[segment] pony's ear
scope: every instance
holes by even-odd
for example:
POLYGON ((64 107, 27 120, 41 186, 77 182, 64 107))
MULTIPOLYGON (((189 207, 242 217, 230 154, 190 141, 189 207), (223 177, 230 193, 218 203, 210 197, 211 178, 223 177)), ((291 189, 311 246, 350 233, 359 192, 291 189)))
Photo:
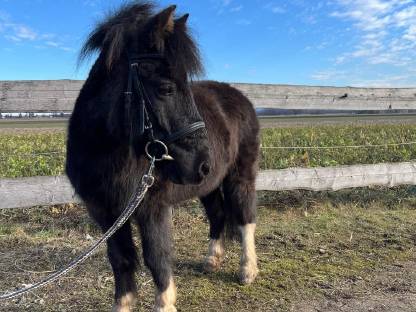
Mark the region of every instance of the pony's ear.
POLYGON ((176 5, 172 5, 161 12, 154 17, 156 34, 159 35, 159 38, 163 38, 170 34, 174 33, 174 24, 175 26, 174 14, 176 9, 176 5))
POLYGON ((180 29, 186 29, 186 25, 189 17, 189 14, 186 14, 181 17, 177 19, 174 21, 175 27, 175 28, 180 29))

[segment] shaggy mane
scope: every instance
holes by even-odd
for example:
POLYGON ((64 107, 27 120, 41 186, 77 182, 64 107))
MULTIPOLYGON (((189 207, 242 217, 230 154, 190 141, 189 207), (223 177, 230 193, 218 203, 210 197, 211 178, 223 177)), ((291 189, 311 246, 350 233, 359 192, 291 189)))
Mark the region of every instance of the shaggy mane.
MULTIPOLYGON (((106 53, 106 63, 109 70, 119 60, 126 48, 128 40, 134 40, 134 34, 146 25, 155 14, 155 4, 150 1, 134 1, 124 5, 116 11, 109 13, 105 19, 97 24, 94 30, 90 33, 81 50, 79 56, 79 64, 96 52, 106 53)), ((195 77, 203 74, 203 68, 198 47, 194 41, 188 29, 185 25, 175 25, 174 32, 166 39, 164 47, 164 53, 168 62, 175 71, 184 71, 188 77, 195 77)))

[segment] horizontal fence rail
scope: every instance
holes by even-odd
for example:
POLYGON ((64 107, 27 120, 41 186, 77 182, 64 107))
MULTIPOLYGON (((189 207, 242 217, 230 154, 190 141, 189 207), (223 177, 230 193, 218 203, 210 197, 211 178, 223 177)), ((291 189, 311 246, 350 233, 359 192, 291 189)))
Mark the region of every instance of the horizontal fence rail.
POLYGON ((260 172, 258 177, 256 186, 257 190, 266 191, 275 191, 296 190, 300 189, 304 190, 319 191, 336 191, 344 189, 365 187, 372 186, 380 186, 393 187, 403 185, 416 185, 416 162, 408 162, 404 163, 379 164, 371 165, 364 165, 344 166, 321 168, 297 168, 281 170, 272 170, 260 172))
POLYGON ((18 178, 16 179, 0 179, 0 209, 11 208, 21 208, 37 206, 63 204, 81 202, 75 195, 72 187, 68 180, 65 176, 51 177, 46 176, 44 177, 18 178))
MULTIPOLYGON (((257 84, 232 83, 232 85, 243 92, 254 104, 257 108, 323 110, 356 110, 360 111, 373 110, 416 110, 416 88, 363 88, 341 87, 297 86, 285 85, 257 84)), ((75 101, 84 82, 79 80, 59 80, 55 81, 0 81, 0 113, 41 112, 72 112, 75 101)))
MULTIPOLYGON (((302 189, 316 191, 334 191, 351 188, 374 186, 382 186, 391 187, 403 185, 416 185, 416 162, 401 163, 345 166, 322 168, 296 168, 281 170, 272 170, 259 172, 256 188, 259 191, 281 191, 302 189)), ((19 208, 60 204, 80 202, 66 177, 42 177, 11 179, 0 180, 0 209, 19 208)))

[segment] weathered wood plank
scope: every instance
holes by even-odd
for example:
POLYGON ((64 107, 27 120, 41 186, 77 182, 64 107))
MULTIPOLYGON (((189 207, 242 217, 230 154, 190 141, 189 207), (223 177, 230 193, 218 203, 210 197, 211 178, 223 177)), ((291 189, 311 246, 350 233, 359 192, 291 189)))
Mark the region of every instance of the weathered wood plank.
MULTIPOLYGON (((400 109, 416 109, 416 88, 363 88, 341 87, 300 86, 282 85, 253 84, 235 83, 233 85, 244 93, 254 104, 258 108, 305 109, 377 110, 400 109)), ((0 81, 0 112, 17 112, 72 111, 75 101, 84 82, 71 80, 59 80, 57 81, 0 81)))
MULTIPOLYGON (((381 186, 392 187, 402 185, 416 185, 416 162, 401 163, 331 167, 327 168, 295 168, 283 170, 260 171, 257 181, 257 191, 278 191, 302 189, 316 191, 323 191, 328 190, 335 191, 343 189, 373 186, 381 186)), ((33 178, 0 180, 0 209, 11 208, 19 208, 35 206, 59 204, 80 201, 74 196, 74 192, 66 177, 37 177, 33 178)))
POLYGON ((75 90, 79 91, 85 81, 79 80, 29 80, 27 81, 0 81, 0 89, 2 92, 17 91, 41 91, 64 90, 75 90))
POLYGON ((39 177, 15 179, 8 179, 0 180, 0 209, 9 208, 23 208, 27 207, 49 205, 69 203, 78 201, 74 194, 74 190, 65 176, 61 176, 59 177, 39 177))
POLYGON ((28 90, 14 91, 10 91, 7 93, 8 101, 14 99, 53 99, 57 98, 62 99, 76 99, 78 95, 80 90, 76 89, 77 90, 28 90))
POLYGON ((335 191, 343 189, 364 187, 371 186, 382 186, 391 187, 403 185, 416 185, 416 162, 409 162, 407 163, 402 163, 367 165, 361 165, 321 168, 296 168, 274 171, 264 171, 259 174, 257 182, 257 190, 268 191, 272 191, 295 190, 299 189, 317 191, 324 191, 326 190, 335 191))
POLYGON ((76 99, 55 97, 53 98, 18 98, 8 99, 7 103, 5 104, 0 103, 0 111, 7 112, 71 112, 76 99))

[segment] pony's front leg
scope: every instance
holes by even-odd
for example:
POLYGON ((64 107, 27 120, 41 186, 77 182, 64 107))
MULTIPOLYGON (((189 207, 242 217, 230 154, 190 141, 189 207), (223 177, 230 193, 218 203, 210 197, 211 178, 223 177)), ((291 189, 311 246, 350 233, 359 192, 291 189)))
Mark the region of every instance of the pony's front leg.
MULTIPOLYGON (((135 278, 135 274, 137 262, 137 256, 135 247, 132 236, 131 226, 130 222, 127 222, 107 241, 107 253, 109 261, 113 270, 115 286, 115 302, 112 309, 113 312, 129 312, 134 309, 137 295, 137 288, 135 278)), ((86 204, 91 215, 98 223, 104 233, 114 224, 117 218, 117 215, 108 213, 101 207, 90 204, 86 204)))
POLYGON ((154 312, 176 312, 175 304, 176 302, 176 288, 173 279, 171 254, 172 252, 171 227, 172 223, 171 216, 171 212, 169 207, 153 207, 149 205, 141 213, 138 218, 138 222, 142 239, 143 256, 146 265, 150 270, 152 274, 156 288, 155 307, 154 312))
POLYGON ((115 283, 115 303, 112 310, 114 312, 129 312, 134 309, 137 295, 137 289, 135 279, 135 274, 137 259, 136 252, 132 238, 131 227, 129 223, 127 223, 119 230, 118 230, 108 242, 108 257, 113 270, 115 283))

